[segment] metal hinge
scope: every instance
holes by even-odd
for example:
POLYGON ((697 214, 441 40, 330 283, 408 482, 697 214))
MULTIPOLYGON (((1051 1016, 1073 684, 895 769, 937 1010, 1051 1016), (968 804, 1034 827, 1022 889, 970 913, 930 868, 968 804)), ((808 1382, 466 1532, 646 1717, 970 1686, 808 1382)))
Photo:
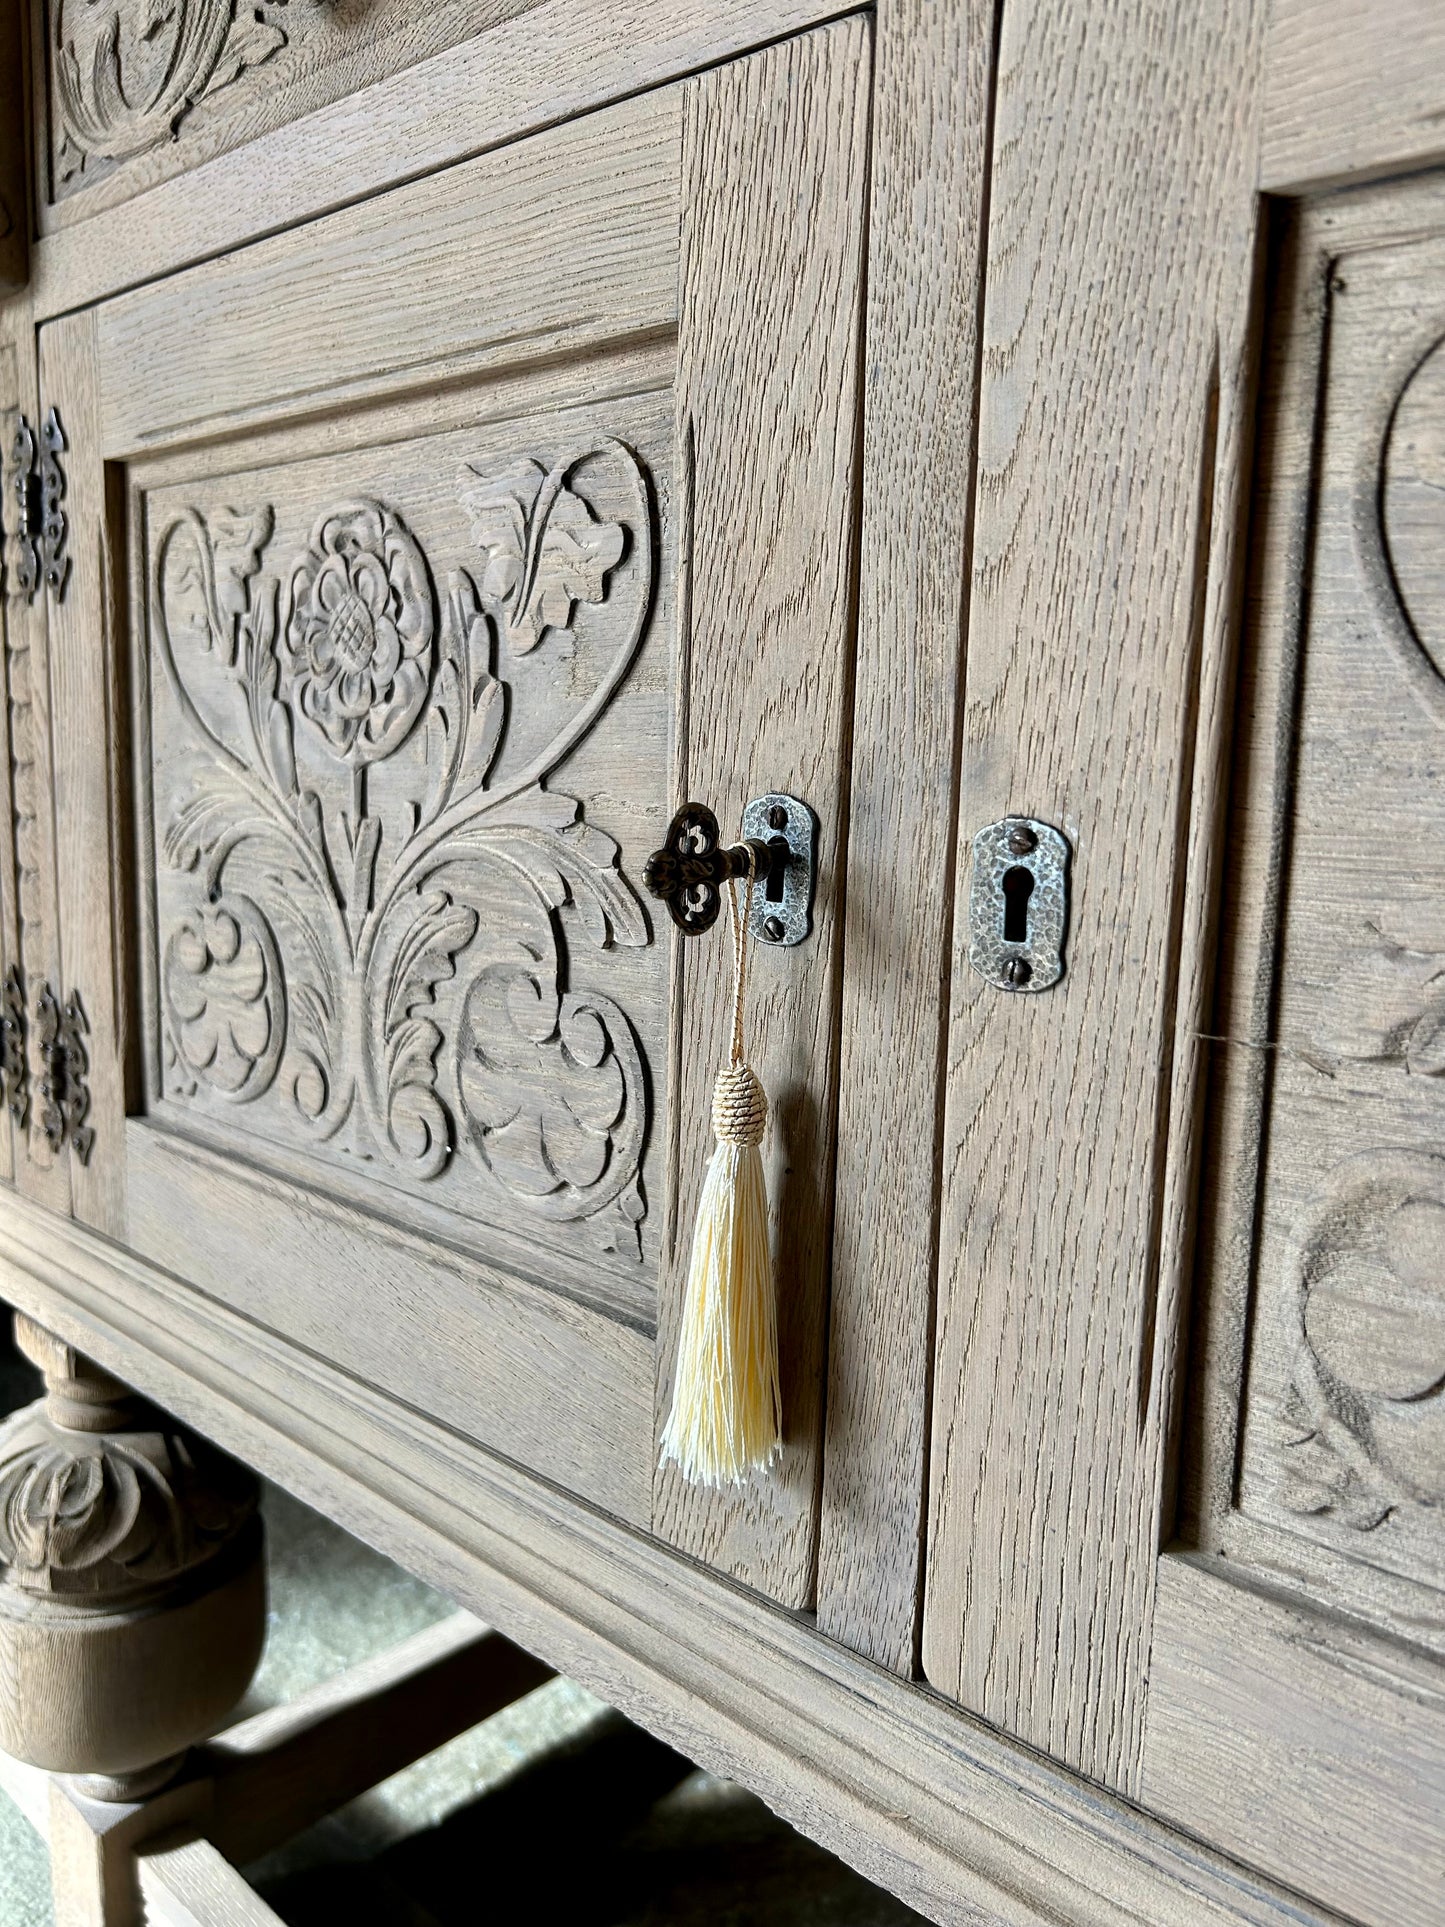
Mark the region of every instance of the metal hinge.
POLYGON ((23 985, 17 965, 12 964, 7 971, 0 992, 0 1091, 5 1107, 17 1126, 23 1129, 29 1120, 29 1074, 26 1048, 27 1020, 23 985))
POLYGON ((43 578, 59 600, 63 597, 70 567, 67 549, 67 520, 62 504, 66 485, 60 457, 67 445, 57 412, 53 407, 47 412, 38 437, 25 417, 21 414, 11 445, 8 485, 16 500, 15 577, 19 592, 32 602, 43 578))
POLYGON ((35 1014, 44 1073, 39 1086, 39 1123, 49 1145, 57 1153, 68 1141, 82 1165, 87 1163, 96 1133, 86 1121, 91 1102, 87 1079, 89 1062, 84 1040, 89 1028, 77 991, 72 993, 62 1006, 48 982, 37 999, 35 1014))

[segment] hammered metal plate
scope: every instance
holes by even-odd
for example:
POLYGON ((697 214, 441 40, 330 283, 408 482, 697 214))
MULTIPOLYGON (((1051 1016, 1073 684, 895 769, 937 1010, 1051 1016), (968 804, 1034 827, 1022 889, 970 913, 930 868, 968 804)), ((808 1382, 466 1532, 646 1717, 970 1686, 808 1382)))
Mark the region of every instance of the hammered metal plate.
POLYGON ((1064 972, 1063 950, 1067 930, 1069 845, 1059 830, 1034 818, 1010 817, 982 828, 973 838, 969 908, 970 942, 968 960, 973 969, 999 989, 1021 992, 1041 992, 1056 983, 1064 972))
POLYGON ((810 933, 816 858, 817 818, 809 805, 784 793, 772 793, 750 800, 742 813, 741 837, 767 843, 780 836, 788 843, 789 858, 780 875, 775 872, 755 889, 750 924, 753 939, 770 945, 791 946, 803 942, 810 933))

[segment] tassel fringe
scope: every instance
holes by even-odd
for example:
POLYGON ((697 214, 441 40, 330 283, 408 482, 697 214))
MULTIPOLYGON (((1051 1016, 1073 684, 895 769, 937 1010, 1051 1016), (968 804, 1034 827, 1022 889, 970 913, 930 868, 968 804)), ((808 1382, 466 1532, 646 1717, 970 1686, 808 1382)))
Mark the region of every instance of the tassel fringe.
POLYGON ((717 1143, 704 1180, 691 1256, 671 1413, 661 1441, 661 1461, 673 1461, 689 1481, 712 1487, 737 1484, 771 1465, 782 1448, 775 1303, 765 1182, 759 1147, 766 1126, 767 1099, 751 1068, 741 1064, 718 1075, 712 1116, 717 1143))

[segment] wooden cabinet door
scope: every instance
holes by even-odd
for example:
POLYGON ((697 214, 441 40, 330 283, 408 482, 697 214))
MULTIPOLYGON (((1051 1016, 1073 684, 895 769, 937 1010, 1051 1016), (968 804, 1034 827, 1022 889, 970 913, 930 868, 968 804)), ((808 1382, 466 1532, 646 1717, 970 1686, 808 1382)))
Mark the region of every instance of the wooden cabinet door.
POLYGON ((1445 953, 1445 534, 1440 519, 1445 438, 1445 16, 1434 6, 1220 0, 1208 6, 1004 8, 999 58, 963 776, 924 1644, 928 1678, 967 1706, 1343 1915, 1383 1927, 1439 1920, 1445 1871, 1445 1218, 1441 958, 1445 953), (968 840, 1012 812, 1057 824, 1073 847, 1065 977, 1038 995, 997 990, 967 966, 968 840))
POLYGON ((64 912, 92 1027, 94 1147, 76 1213, 309 1353, 797 1606, 811 1597, 836 1041, 836 904, 850 665, 850 573, 869 32, 856 18, 597 112, 44 327, 40 378, 71 434, 77 583, 51 625, 57 673, 57 789, 68 847, 64 912), (824 849, 814 936, 797 949, 759 947, 749 1025, 775 1110, 770 1155, 786 1358, 787 1450, 779 1475, 738 1495, 698 1495, 653 1472, 729 990, 725 933, 683 944, 640 880, 679 800, 696 795, 734 827, 747 798, 776 789, 802 795, 819 815, 824 849))

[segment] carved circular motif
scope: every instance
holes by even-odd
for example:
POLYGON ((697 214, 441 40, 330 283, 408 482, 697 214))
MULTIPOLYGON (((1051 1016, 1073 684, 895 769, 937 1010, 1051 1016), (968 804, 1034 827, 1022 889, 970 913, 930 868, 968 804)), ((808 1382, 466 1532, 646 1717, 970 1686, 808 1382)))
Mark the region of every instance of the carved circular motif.
POLYGON ((1345 1161, 1297 1225, 1291 1253, 1297 1350, 1282 1413, 1287 1430, 1285 1503, 1298 1512, 1337 1512, 1347 1524, 1369 1529, 1404 1499, 1433 1505, 1445 1494, 1445 1159, 1402 1151, 1384 1151, 1345 1161))
POLYGON ((262 1095, 274 1079, 285 1043, 285 1001, 280 962, 268 923, 250 900, 235 896, 185 917, 172 932, 165 950, 162 981, 170 1036, 178 1061, 192 1077, 228 1098, 241 1103, 262 1095))
POLYGON ((467 994, 458 1033, 458 1080, 463 1116, 476 1151, 505 1188, 558 1219, 586 1218, 612 1202, 636 1179, 646 1110, 641 1062, 631 1027, 622 1010, 605 998, 559 992, 530 968, 498 966, 480 973, 467 994))
POLYGON ((333 753, 349 765, 362 766, 389 756, 406 739, 426 704, 432 675, 435 623, 433 591, 423 553, 397 514, 379 502, 362 502, 330 511, 317 523, 307 552, 295 566, 290 585, 291 606, 283 640, 286 687, 298 710, 323 736, 333 753))
POLYGON ((1445 341, 1442 337, 1419 362, 1399 396, 1387 431, 1381 470, 1381 517, 1385 543, 1398 594, 1416 638, 1441 675, 1445 675, 1445 456, 1445 341))

